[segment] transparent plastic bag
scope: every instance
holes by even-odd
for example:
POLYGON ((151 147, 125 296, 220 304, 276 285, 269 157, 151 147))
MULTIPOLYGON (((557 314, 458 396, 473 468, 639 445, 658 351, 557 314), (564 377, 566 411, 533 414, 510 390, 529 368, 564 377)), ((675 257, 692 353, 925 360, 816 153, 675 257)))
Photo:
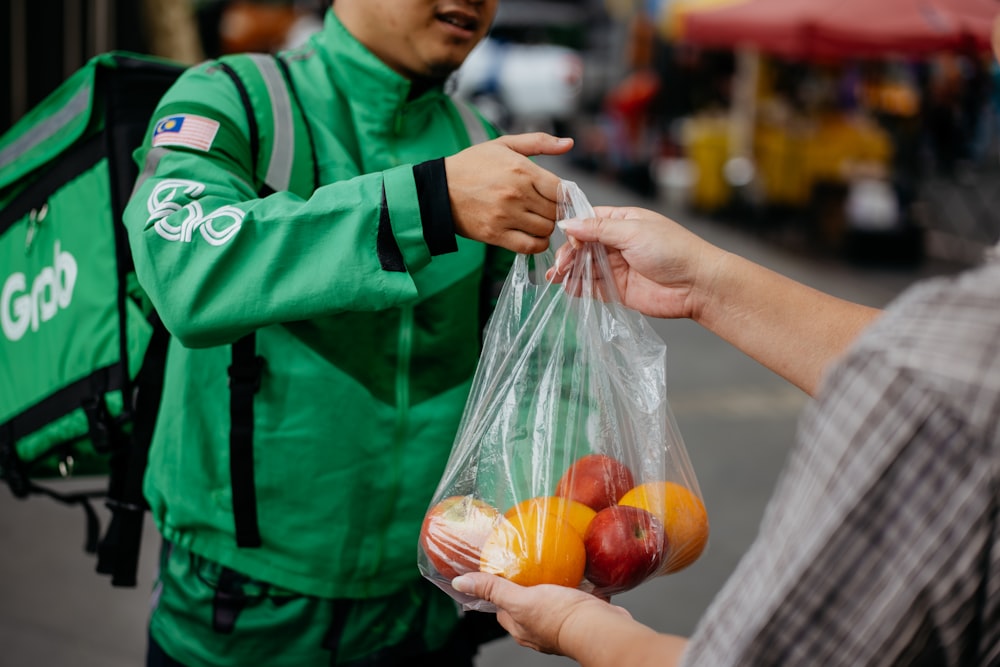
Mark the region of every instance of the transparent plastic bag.
MULTIPOLYGON (((556 583, 607 596, 631 589, 650 578, 681 570, 699 557, 708 541, 708 520, 697 481, 666 398, 666 345, 641 314, 622 305, 615 289, 606 249, 597 243, 579 245, 563 285, 544 281, 545 271, 554 264, 554 251, 516 258, 486 331, 484 350, 448 463, 423 521, 417 562, 421 573, 469 610, 496 611, 492 604, 455 591, 449 583, 458 574, 481 569, 523 584, 556 583)), ((593 217, 594 211, 575 182, 561 182, 558 218, 593 217)))

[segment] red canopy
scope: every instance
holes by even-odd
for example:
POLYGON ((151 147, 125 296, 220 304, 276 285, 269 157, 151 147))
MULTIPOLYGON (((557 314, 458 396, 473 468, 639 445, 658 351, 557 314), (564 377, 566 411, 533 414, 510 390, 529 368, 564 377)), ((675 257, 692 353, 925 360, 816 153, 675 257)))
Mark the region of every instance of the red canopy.
POLYGON ((704 9, 690 8, 679 15, 679 40, 697 45, 722 48, 754 47, 766 52, 798 58, 826 58, 872 56, 892 54, 919 55, 942 51, 971 50, 982 53, 989 50, 993 19, 1000 11, 1000 0, 745 0, 734 4, 704 9))

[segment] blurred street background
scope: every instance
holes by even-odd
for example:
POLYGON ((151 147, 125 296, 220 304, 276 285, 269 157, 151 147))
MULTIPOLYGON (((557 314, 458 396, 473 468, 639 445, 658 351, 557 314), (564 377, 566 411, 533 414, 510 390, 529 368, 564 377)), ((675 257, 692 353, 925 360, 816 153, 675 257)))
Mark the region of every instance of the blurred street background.
MULTIPOLYGON (((929 255, 970 262, 1000 236, 995 206, 1000 198, 1000 73, 989 51, 990 23, 997 9, 995 0, 710 0, 502 0, 492 32, 451 82, 451 91, 477 104, 494 122, 510 132, 541 129, 575 136, 574 165, 644 195, 790 243, 849 260, 913 265, 929 255)), ((319 27, 327 0, 9 0, 5 4, 7 45, 0 53, 0 132, 5 130, 93 55, 113 48, 152 53, 188 63, 235 50, 273 51, 300 43, 319 27)))
MULTIPOLYGON (((894 33, 883 18, 904 9, 893 0, 503 0, 492 34, 448 85, 509 132, 540 129, 574 137, 578 144, 568 156, 541 161, 563 177, 577 182, 594 205, 637 205, 663 211, 714 243, 829 293, 881 307, 918 278, 955 273, 976 262, 1000 235, 1000 76, 987 47, 995 0, 928 0, 922 21, 908 21, 909 33, 894 33)), ((688 634, 754 537, 764 508, 794 436, 798 414, 808 397, 691 322, 654 321, 654 327, 668 344, 668 395, 705 498, 711 524, 710 548, 692 567, 615 598, 640 620, 661 631, 688 634)), ((172 0, 9 0, 4 6, 8 48, 0 54, 0 132, 4 131, 92 55, 116 48, 155 54, 192 63, 213 55, 240 50, 274 51, 300 42, 319 26, 324 1, 172 0)), ((38 496, 21 502, 0 490, 0 666, 124 667, 142 664, 146 618, 159 538, 148 524, 136 589, 113 589, 83 551, 83 513, 38 496)), ((501 639, 483 649, 479 666, 568 664, 501 639)))

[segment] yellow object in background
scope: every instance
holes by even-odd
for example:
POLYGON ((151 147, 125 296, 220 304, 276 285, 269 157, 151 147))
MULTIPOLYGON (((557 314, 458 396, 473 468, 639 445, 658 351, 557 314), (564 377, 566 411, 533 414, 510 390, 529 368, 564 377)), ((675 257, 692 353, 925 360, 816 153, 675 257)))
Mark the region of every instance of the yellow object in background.
POLYGON ((724 166, 729 157, 729 142, 728 117, 706 116, 692 117, 685 122, 682 139, 686 155, 695 164, 697 176, 692 188, 690 202, 695 208, 703 210, 716 210, 726 205, 731 197, 731 190, 723 175, 724 166))
POLYGON ((886 132, 872 123, 838 114, 830 114, 819 119, 815 127, 806 140, 805 151, 805 167, 813 183, 821 181, 836 182, 845 182, 850 176, 849 170, 852 164, 863 163, 887 166, 892 155, 891 141, 886 132))
POLYGON ((807 205, 811 196, 812 180, 808 171, 803 168, 805 159, 804 148, 805 142, 801 132, 778 126, 761 124, 756 128, 754 155, 764 199, 770 205, 797 207, 807 205))
MULTIPOLYGON (((816 185, 822 183, 847 183, 851 177, 851 169, 858 164, 880 167, 882 171, 888 171, 893 150, 889 134, 874 123, 842 114, 831 114, 817 118, 804 127, 759 123, 755 126, 753 158, 766 206, 808 206, 816 185)), ((686 120, 683 136, 685 154, 694 163, 698 177, 692 186, 691 204, 698 209, 711 211, 725 207, 733 191, 724 178, 724 168, 729 156, 728 117, 702 116, 686 120)))

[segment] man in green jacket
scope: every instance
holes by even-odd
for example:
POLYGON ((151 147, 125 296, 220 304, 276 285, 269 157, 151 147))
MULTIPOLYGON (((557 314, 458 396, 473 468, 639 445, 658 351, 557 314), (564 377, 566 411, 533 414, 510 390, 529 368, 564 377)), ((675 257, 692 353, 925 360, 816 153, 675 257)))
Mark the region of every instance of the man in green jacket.
POLYGON ((447 460, 479 356, 481 326, 489 312, 492 287, 505 278, 512 252, 542 252, 555 223, 558 177, 529 160, 532 155, 565 153, 573 142, 540 133, 489 139, 496 131, 444 94, 443 84, 488 30, 499 0, 336 0, 321 31, 305 46, 275 59, 257 55, 204 63, 187 71, 161 101, 144 145, 136 154, 142 171, 125 216, 139 279, 172 336, 163 394, 144 490, 164 543, 151 620, 148 665, 471 665, 477 644, 451 599, 422 578, 416 566, 419 525, 447 460))

